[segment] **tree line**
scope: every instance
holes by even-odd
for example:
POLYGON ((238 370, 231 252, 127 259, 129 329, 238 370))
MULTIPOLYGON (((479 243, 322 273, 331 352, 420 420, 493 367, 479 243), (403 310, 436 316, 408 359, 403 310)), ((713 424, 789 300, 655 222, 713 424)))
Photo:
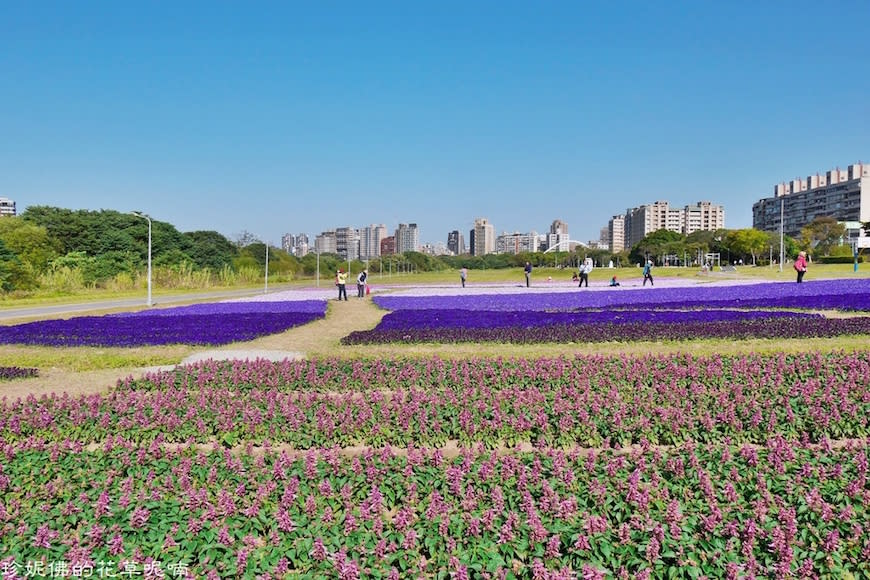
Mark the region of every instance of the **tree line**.
MULTIPOLYGON (((75 210, 45 206, 30 206, 20 216, 0 218, 0 289, 5 293, 26 293, 40 290, 63 293, 96 287, 131 289, 143 285, 148 252, 148 223, 136 215, 110 210, 75 210)), ((779 234, 750 229, 699 231, 687 236, 662 229, 649 235, 631 249, 621 252, 579 247, 573 252, 436 256, 415 252, 381 257, 365 262, 347 260, 336 254, 308 254, 300 259, 276 247, 269 246, 269 273, 277 282, 319 275, 329 278, 341 266, 355 273, 365 267, 378 272, 417 272, 456 269, 499 269, 521 267, 527 261, 536 266, 575 267, 583 260, 591 257, 597 264, 634 265, 651 258, 656 264, 698 265, 708 253, 718 253, 722 263, 766 264, 779 256, 779 234)), ((206 287, 214 285, 252 284, 263 279, 266 263, 266 245, 245 231, 234 242, 215 230, 179 232, 173 224, 152 219, 152 267, 154 280, 160 287, 206 287)), ((851 256, 851 249, 840 245, 845 229, 832 218, 818 218, 804 229, 799 239, 785 238, 786 255, 792 259, 800 249, 808 250, 815 256, 851 256)))

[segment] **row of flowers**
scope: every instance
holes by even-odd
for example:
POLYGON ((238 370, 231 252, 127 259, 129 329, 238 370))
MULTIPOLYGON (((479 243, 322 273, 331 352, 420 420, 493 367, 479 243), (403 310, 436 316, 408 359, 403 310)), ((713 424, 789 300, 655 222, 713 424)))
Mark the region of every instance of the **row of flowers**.
POLYGON ((281 302, 248 302, 212 303, 101 316, 86 316, 67 319, 45 320, 9 326, 0 326, 0 344, 21 344, 55 346, 89 346, 128 347, 171 344, 218 345, 250 340, 263 336, 277 333, 325 317, 326 302, 317 300, 303 301, 281 302))
POLYGON ((378 295, 372 300, 386 310, 419 310, 550 311, 557 310, 564 311, 588 308, 642 307, 650 309, 662 307, 755 308, 780 308, 833 309, 860 311, 870 311, 870 278, 815 281, 801 284, 774 282, 723 286, 697 285, 663 288, 631 289, 589 292, 545 292, 492 294, 415 296, 409 295, 378 295))
POLYGON ((489 342, 523 344, 546 343, 667 341, 684 341, 700 339, 722 339, 726 340, 828 338, 842 336, 870 334, 870 316, 841 319, 815 317, 742 313, 742 318, 732 311, 718 314, 714 311, 688 312, 669 311, 657 316, 650 312, 637 313, 633 311, 572 313, 434 310, 410 310, 390 313, 373 330, 355 331, 342 338, 342 345, 401 343, 474 343, 489 342))
POLYGON ((19 367, 15 366, 11 367, 5 366, 0 366, 0 381, 7 380, 12 380, 24 378, 30 378, 38 376, 39 372, 37 368, 23 367, 19 367))
POLYGON ((667 452, 643 447, 629 454, 566 453, 556 450, 501 455, 476 449, 447 460, 440 451, 410 449, 398 456, 387 450, 368 449, 351 458, 329 449, 302 454, 169 450, 157 444, 146 450, 118 437, 96 452, 82 452, 75 443, 4 445, 0 484, 0 563, 8 577, 23 576, 26 565, 61 561, 80 570, 103 569, 120 576, 130 569, 173 570, 165 576, 282 578, 292 575, 344 578, 455 577, 508 578, 795 577, 863 577, 870 574, 870 527, 867 444, 848 448, 804 447, 773 438, 765 447, 688 445, 667 452))
MULTIPOLYGON (((864 353, 793 357, 789 368, 783 356, 759 356, 748 360, 713 357, 691 366, 653 357, 625 363, 626 359, 565 359, 524 363, 535 368, 526 374, 517 371, 523 363, 481 362, 479 369, 466 362, 406 363, 405 377, 414 375, 412 387, 383 390, 374 379, 383 367, 365 378, 361 366, 355 380, 369 387, 356 391, 340 385, 340 369, 319 383, 311 372, 313 390, 292 390, 277 383, 267 387, 250 377, 276 376, 291 363, 253 362, 244 367, 233 364, 234 379, 208 365, 155 375, 142 381, 128 381, 108 395, 32 397, 0 405, 0 437, 12 442, 33 438, 72 439, 85 443, 100 442, 117 432, 135 440, 150 441, 162 436, 172 442, 219 442, 230 447, 244 441, 271 440, 302 449, 331 445, 441 445, 453 440, 464 446, 481 443, 489 447, 525 443, 571 447, 624 446, 644 440, 667 445, 689 440, 712 442, 729 440, 762 443, 775 434, 790 440, 818 441, 824 438, 866 437, 870 432, 870 355, 864 353), (426 364, 443 370, 423 374, 426 364), (488 372, 487 382, 475 378, 488 372)), ((298 369, 312 368, 310 363, 299 363, 298 369)))

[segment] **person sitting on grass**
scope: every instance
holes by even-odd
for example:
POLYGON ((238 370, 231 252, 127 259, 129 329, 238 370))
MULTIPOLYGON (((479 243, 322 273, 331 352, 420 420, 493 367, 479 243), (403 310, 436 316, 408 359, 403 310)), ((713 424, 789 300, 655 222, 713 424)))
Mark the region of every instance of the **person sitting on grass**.
POLYGON ((615 276, 614 275, 611 279, 609 286, 614 287, 620 286, 620 284, 617 280, 617 277, 615 276))

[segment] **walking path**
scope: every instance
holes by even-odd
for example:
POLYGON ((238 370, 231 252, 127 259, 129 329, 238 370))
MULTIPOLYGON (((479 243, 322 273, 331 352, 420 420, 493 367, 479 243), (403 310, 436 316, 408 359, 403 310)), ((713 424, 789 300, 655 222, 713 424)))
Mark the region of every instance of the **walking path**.
MULTIPOLYGON (((264 358, 272 360, 335 356, 339 349, 349 349, 340 344, 340 338, 355 330, 366 330, 375 327, 385 313, 374 305, 370 299, 362 300, 352 299, 340 302, 330 299, 325 318, 305 325, 293 328, 283 333, 264 337, 244 343, 237 343, 193 353, 178 362, 182 364, 210 359, 249 359, 264 358)), ((160 367, 103 369, 76 373, 65 369, 40 368, 40 377, 17 380, 0 384, 0 397, 5 397, 10 401, 32 395, 38 398, 44 395, 66 393, 72 396, 106 392, 117 384, 117 380, 131 376, 138 378, 148 373, 173 368, 173 366, 160 367)))

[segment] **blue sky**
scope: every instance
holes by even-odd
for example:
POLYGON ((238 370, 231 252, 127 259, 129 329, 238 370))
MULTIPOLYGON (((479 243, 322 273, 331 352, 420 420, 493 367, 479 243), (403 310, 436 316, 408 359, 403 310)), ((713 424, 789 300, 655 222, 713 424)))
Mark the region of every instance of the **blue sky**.
POLYGON ((214 229, 232 238, 245 230, 277 244, 283 232, 315 234, 330 227, 417 222, 424 242, 446 241, 448 230, 468 231, 475 217, 488 217, 498 231, 545 231, 554 218, 568 222, 572 239, 593 240, 612 215, 662 198, 680 206, 706 199, 726 206, 726 227, 751 227, 751 206, 780 181, 870 159, 870 43, 866 34, 870 1, 609 2, 87 2, 0 2, 0 194, 19 204, 91 209, 141 210, 184 231, 214 229))

